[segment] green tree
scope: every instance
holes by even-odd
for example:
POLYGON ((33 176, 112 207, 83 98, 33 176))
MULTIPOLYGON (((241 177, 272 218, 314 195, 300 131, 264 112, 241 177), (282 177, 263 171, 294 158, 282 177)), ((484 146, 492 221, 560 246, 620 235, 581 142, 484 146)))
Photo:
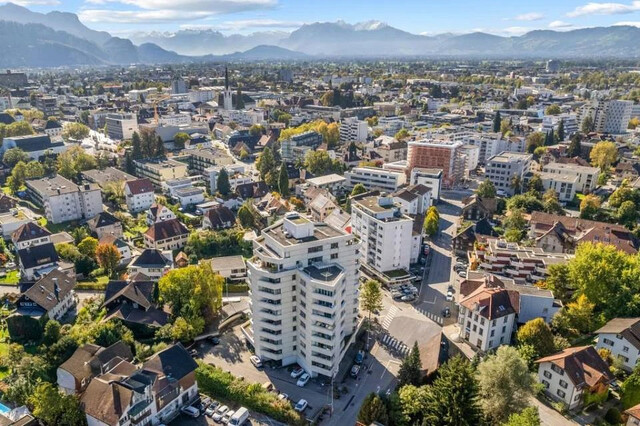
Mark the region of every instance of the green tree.
POLYGON ((44 175, 44 167, 40 162, 36 161, 31 161, 26 164, 25 171, 25 178, 28 179, 42 178, 44 175))
POLYGON ((142 145, 141 139, 139 134, 138 132, 134 132, 132 136, 132 151, 131 155, 133 160, 138 160, 143 158, 142 145))
POLYGON ((218 192, 222 195, 225 196, 229 195, 231 191, 231 187, 229 179, 228 173, 226 169, 222 168, 219 173, 217 177, 217 181, 216 183, 218 192))
POLYGON ((528 406, 528 401, 535 393, 535 379, 529 371, 526 363, 515 348, 508 346, 500 346, 494 354, 487 357, 478 366, 479 395, 485 416, 497 423, 504 421, 512 414, 520 412, 528 406))
POLYGON ((594 331, 599 322, 594 316, 594 312, 595 304, 591 303, 585 295, 581 294, 577 298, 575 302, 570 302, 557 313, 552 320, 555 328, 565 334, 579 335, 589 333, 594 331))
POLYGON ((541 132, 533 132, 527 136, 526 141, 526 149, 528 153, 534 153, 535 149, 545 145, 545 134, 541 132))
POLYGON ((618 208, 626 201, 634 201, 636 197, 635 191, 630 187, 627 179, 624 179, 621 184, 611 195, 608 200, 609 205, 614 208, 618 208))
POLYGON ((25 162, 20 161, 12 168, 11 174, 7 180, 7 183, 11 192, 15 194, 15 193, 21 189, 24 184, 26 179, 27 169, 25 162))
POLYGON ((10 148, 4 153, 2 161, 7 167, 12 168, 19 162, 27 163, 29 160, 29 156, 26 152, 21 149, 16 147, 17 148, 10 148))
POLYGON ((439 229, 439 222, 438 215, 430 211, 425 217, 423 225, 423 229, 426 235, 431 236, 435 235, 439 229))
POLYGON ((159 135, 156 139, 156 141, 154 151, 154 156, 157 157, 162 157, 166 155, 166 151, 163 140, 159 135))
POLYGON ((279 191, 282 196, 286 198, 290 195, 289 184, 289 179, 286 164, 283 162, 280 167, 279 173, 278 186, 279 191))
POLYGON ((615 143, 610 141, 603 141, 597 143, 592 149, 590 153, 590 157, 592 165, 599 168, 604 171, 608 169, 617 159, 618 153, 615 143))
POLYGON ((567 152, 568 157, 572 158, 575 157, 579 157, 581 154, 582 149, 581 146, 581 136, 578 132, 571 137, 571 141, 568 147, 567 152))
POLYGON ((559 105, 555 104, 552 104, 546 108, 545 113, 547 115, 558 115, 562 113, 562 111, 559 105))
POLYGON ((211 321, 222 305, 222 291, 224 280, 219 274, 213 272, 209 263, 204 263, 197 265, 191 265, 184 268, 172 270, 158 281, 159 298, 170 306, 173 318, 182 317, 189 322, 198 318, 202 318, 207 322, 211 321))
POLYGON ((264 128, 262 125, 258 124, 254 124, 249 128, 249 132, 251 136, 257 137, 263 134, 264 132, 264 128))
POLYGON ((66 123, 63 127, 62 136, 66 141, 73 140, 79 141, 84 139, 89 136, 89 128, 85 125, 81 123, 75 122, 70 123, 66 123))
POLYGON ((633 371, 624 381, 621 386, 622 391, 622 395, 621 402, 624 409, 628 409, 640 403, 640 369, 636 366, 633 371))
POLYGON ((276 162, 272 151, 270 147, 266 147, 259 156, 256 162, 256 169, 259 171, 261 179, 266 180, 267 174, 272 172, 276 167, 276 162))
POLYGON ((308 171, 314 175, 319 176, 325 175, 336 171, 336 165, 329 155, 326 151, 309 151, 305 158, 305 166, 308 171))
POLYGON ((593 119, 591 115, 587 115, 583 120, 581 124, 581 131, 586 134, 591 133, 594 129, 594 123, 593 119))
POLYGON ((353 197, 367 192, 367 190, 365 186, 361 183, 357 183, 353 188, 350 195, 353 197))
POLYGON ((565 140, 565 133, 564 124, 564 120, 561 119, 558 125, 557 136, 558 141, 562 142, 563 141, 565 140))
POLYGON ((481 423, 482 414, 478 401, 478 385, 472 364, 460 356, 455 356, 438 369, 438 376, 429 388, 426 407, 424 411, 424 424, 439 426, 457 425, 462 426, 473 426, 481 423))
POLYGON ((382 301, 382 292, 380 283, 376 280, 369 279, 361 285, 360 294, 360 303, 363 311, 368 313, 368 333, 370 333, 371 323, 371 314, 378 311, 383 308, 382 301))
POLYGON ((252 207, 245 204, 240 207, 238 211, 237 218, 240 224, 244 228, 252 228, 255 224, 255 217, 252 211, 252 207))
POLYGON ((537 407, 528 407, 519 413, 511 414, 506 422, 501 425, 503 426, 540 426, 541 424, 539 415, 537 407))
POLYGON ((363 402, 358 415, 358 421, 365 425, 369 425, 375 422, 378 422, 382 424, 388 424, 389 421, 387 409, 385 404, 379 396, 375 393, 370 393, 363 402))
POLYGON ((29 404, 33 409, 33 414, 47 426, 68 425, 81 426, 87 424, 84 411, 81 409, 78 398, 74 395, 64 395, 55 386, 50 383, 42 383, 37 386, 32 396, 29 397, 29 404))
POLYGON ((109 277, 113 276, 120 261, 120 254, 118 250, 115 245, 111 244, 99 244, 96 249, 95 254, 97 262, 109 277))
POLYGON ((424 416, 429 400, 429 396, 430 388, 427 386, 422 386, 418 387, 410 384, 399 387, 399 391, 398 394, 404 417, 401 421, 406 421, 406 424, 415 425, 422 424, 424 416))
POLYGON ((559 202, 557 194, 551 187, 543 194, 543 208, 545 212, 550 214, 565 215, 565 211, 564 210, 559 202))
POLYGON ((515 174, 511 177, 510 182, 510 186, 513 191, 516 195, 521 193, 522 191, 522 179, 520 175, 516 174, 515 174))
POLYGON ((58 173, 68 179, 73 179, 78 174, 83 171, 97 168, 97 162, 95 157, 88 154, 79 146, 74 146, 63 153, 59 155, 57 160, 58 168, 58 173))
POLYGON ((408 138, 410 135, 407 129, 403 128, 397 132, 396 133, 394 136, 395 139, 399 141, 402 141, 408 138))
POLYGON ((580 218, 585 219, 593 219, 598 212, 600 208, 601 204, 601 199, 597 196, 593 194, 587 194, 582 200, 580 204, 580 218))
POLYGON ((414 344, 408 356, 401 363, 398 374, 398 382, 400 387, 408 384, 416 386, 420 384, 422 376, 422 366, 419 349, 416 341, 414 344))
POLYGON ((555 140, 553 135, 553 131, 549 131, 545 133, 544 146, 550 146, 555 144, 555 140))
POLYGON ((519 345, 531 345, 535 350, 536 358, 540 358, 551 354, 555 352, 554 337, 550 328, 542 318, 536 318, 529 321, 519 328, 517 334, 517 340, 519 345))
POLYGON ((59 322, 55 320, 49 320, 46 324, 44 329, 43 338, 43 343, 48 346, 49 346, 58 341, 60 337, 61 326, 59 322))
POLYGON ((512 128, 512 124, 510 119, 503 119, 500 126, 500 133, 504 136, 511 132, 512 128))
POLYGON ((616 213, 617 219, 619 223, 626 226, 630 229, 633 229, 637 223, 637 219, 638 217, 636 207, 633 201, 626 201, 621 204, 616 213))
POLYGON ((88 257, 95 259, 96 255, 96 251, 99 244, 98 239, 91 237, 85 237, 78 245, 78 249, 81 254, 88 257))
POLYGON ((531 192, 535 192, 539 194, 541 194, 544 190, 544 186, 541 178, 539 174, 534 174, 529 180, 527 184, 527 191, 531 192))
POLYGON ((568 302, 573 291, 574 290, 571 284, 569 274, 569 268, 567 264, 553 264, 548 266, 548 272, 545 283, 546 288, 552 291, 554 296, 561 300, 564 303, 568 302))
POLYGON ((492 181, 486 178, 482 183, 479 184, 476 193, 479 197, 486 198, 496 198, 496 190, 494 185, 492 181))
POLYGON ((175 340, 183 342, 192 341, 196 337, 204 330, 205 322, 203 318, 199 317, 190 318, 188 321, 182 317, 178 317, 171 326, 171 337, 175 340))
POLYGON ((191 138, 189 134, 183 132, 179 132, 174 135, 174 143, 175 147, 179 149, 183 149, 185 146, 187 142, 191 140, 191 138))
POLYGON ((493 128, 492 129, 494 133, 496 133, 500 132, 501 128, 502 119, 499 111, 497 111, 494 116, 493 124, 493 128))

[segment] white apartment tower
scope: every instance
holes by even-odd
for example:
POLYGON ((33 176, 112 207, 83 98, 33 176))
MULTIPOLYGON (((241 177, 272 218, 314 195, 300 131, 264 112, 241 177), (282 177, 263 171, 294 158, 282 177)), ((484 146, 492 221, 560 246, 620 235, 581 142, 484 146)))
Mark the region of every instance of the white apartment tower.
POLYGON ((368 134, 368 125, 366 121, 359 120, 357 117, 348 117, 341 121, 339 132, 340 134, 340 141, 344 143, 349 142, 360 142, 362 143, 366 142, 368 134))
POLYGON ((630 120, 633 106, 633 101, 621 100, 611 100, 607 101, 596 101, 591 105, 586 105, 583 109, 580 118, 580 122, 583 122, 588 114, 592 117, 594 124, 594 130, 599 133, 622 134, 626 132, 628 124, 630 120))
POLYGON ((396 271, 401 269, 408 270, 410 265, 413 238, 412 234, 413 220, 408 216, 403 214, 400 205, 394 202, 393 197, 373 192, 363 194, 352 198, 352 232, 362 240, 362 252, 363 266, 375 273, 382 273, 396 271))
POLYGON ((359 268, 358 263, 360 244, 355 237, 342 230, 334 228, 324 223, 315 223, 296 213, 288 213, 284 219, 263 230, 260 237, 254 240, 254 256, 248 263, 252 320, 253 342, 257 356, 264 360, 274 360, 286 365, 297 363, 313 376, 321 375, 329 378, 335 374, 358 325, 359 268))
POLYGON ((229 83, 228 69, 229 68, 225 67, 225 87, 223 93, 223 106, 225 110, 231 110, 233 109, 232 104, 232 92, 229 83))

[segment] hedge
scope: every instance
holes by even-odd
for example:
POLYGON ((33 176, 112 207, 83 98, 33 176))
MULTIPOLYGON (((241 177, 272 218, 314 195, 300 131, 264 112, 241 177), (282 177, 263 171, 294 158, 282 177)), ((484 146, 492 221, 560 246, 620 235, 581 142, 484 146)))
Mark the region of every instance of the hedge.
POLYGON ((227 284, 227 291, 230 293, 242 293, 246 292, 250 289, 249 288, 248 284, 227 284))
POLYGON ((211 397, 234 401, 250 409, 266 415, 278 421, 291 425, 307 425, 306 420, 297 412, 293 408, 289 402, 278 400, 275 394, 264 389, 261 384, 246 382, 219 368, 200 362, 195 372, 199 390, 211 397))

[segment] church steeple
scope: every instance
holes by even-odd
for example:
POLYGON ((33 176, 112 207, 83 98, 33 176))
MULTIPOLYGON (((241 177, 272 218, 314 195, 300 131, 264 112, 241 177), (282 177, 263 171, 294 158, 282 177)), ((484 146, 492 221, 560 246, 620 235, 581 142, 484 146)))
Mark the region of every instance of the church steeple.
POLYGON ((229 80, 228 71, 228 67, 225 66, 225 89, 229 90, 229 80))
POLYGON ((226 110, 231 110, 232 108, 232 92, 229 84, 229 80, 228 67, 225 66, 225 87, 223 91, 223 108, 226 110))

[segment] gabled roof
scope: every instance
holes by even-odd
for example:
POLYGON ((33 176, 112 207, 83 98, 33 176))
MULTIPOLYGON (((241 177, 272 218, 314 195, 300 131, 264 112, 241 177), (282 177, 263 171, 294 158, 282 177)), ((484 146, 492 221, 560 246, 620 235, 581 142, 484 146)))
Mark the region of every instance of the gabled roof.
POLYGON ((227 226, 226 224, 228 223, 232 226, 235 221, 235 217, 232 211, 227 207, 223 205, 217 205, 210 209, 205 212, 203 216, 207 217, 211 224, 212 228, 223 228, 227 226))
POLYGON ((136 303, 147 310, 152 304, 152 298, 154 283, 152 282, 137 282, 115 281, 109 281, 105 290, 105 297, 103 305, 108 305, 116 299, 120 297, 123 297, 127 299, 132 303, 136 303))
POLYGON ((18 205, 17 200, 16 200, 9 196, 5 194, 0 194, 0 213, 4 213, 8 212, 13 208, 14 208, 18 205))
POLYGON ((146 249, 132 262, 131 266, 146 268, 156 267, 161 268, 171 265, 171 260, 165 257, 160 250, 152 249, 146 249))
POLYGON ((159 222, 154 223, 145 233, 145 235, 154 241, 160 241, 176 237, 176 236, 187 235, 189 232, 185 225, 184 225, 177 219, 170 219, 170 220, 159 222))
POLYGON ((88 221, 89 226, 94 229, 110 226, 115 224, 120 223, 120 220, 108 212, 103 211, 88 221))
POLYGON ((20 263, 24 269, 28 269, 54 263, 59 261, 59 258, 53 244, 51 243, 44 244, 25 248, 18 251, 18 256, 20 260, 20 263))
POLYGON ((461 305, 470 310, 476 311, 482 316, 490 320, 503 317, 512 314, 516 314, 519 310, 519 298, 518 293, 496 287, 489 287, 482 285, 470 294, 460 301, 461 305))
POLYGON ((75 276, 70 276, 58 269, 54 269, 25 291, 22 295, 27 297, 47 312, 54 308, 59 303, 72 291, 76 284, 76 280, 75 276))
POLYGON ((140 195, 138 194, 153 192, 154 190, 151 181, 145 178, 133 180, 125 183, 125 186, 128 187, 130 193, 134 195, 140 195))
POLYGON ((87 344, 83 345, 77 349, 72 356, 59 367, 71 374, 80 381, 100 374, 105 371, 105 366, 109 365, 114 359, 131 361, 133 357, 130 347, 126 343, 119 341, 106 348, 93 344, 87 344))
MULTIPOLYGON (((123 385, 117 381, 105 380, 109 377, 103 378, 96 378, 92 380, 83 394, 81 400, 81 406, 86 414, 100 421, 109 425, 118 425, 119 421, 130 407, 134 393, 132 389, 123 385)), ((120 376, 116 376, 112 378, 117 380, 120 376)))
POLYGON ((640 318, 614 318, 605 324, 605 325, 595 332, 597 334, 619 334, 632 345, 637 349, 640 350, 640 318))
POLYGON ((52 235, 49 231, 33 222, 27 222, 16 230, 12 235, 12 240, 17 243, 18 242, 23 242, 46 237, 52 235))
POLYGON ((550 362, 564 370, 568 379, 578 388, 591 387, 600 383, 609 383, 615 379, 609 369, 608 365, 600 356, 593 346, 578 347, 568 348, 558 353, 534 361, 539 364, 547 362, 550 362))
POLYGON ((143 369, 152 371, 164 374, 176 380, 180 380, 188 374, 194 371, 198 365, 181 344, 177 343, 154 355, 143 364, 143 369))

